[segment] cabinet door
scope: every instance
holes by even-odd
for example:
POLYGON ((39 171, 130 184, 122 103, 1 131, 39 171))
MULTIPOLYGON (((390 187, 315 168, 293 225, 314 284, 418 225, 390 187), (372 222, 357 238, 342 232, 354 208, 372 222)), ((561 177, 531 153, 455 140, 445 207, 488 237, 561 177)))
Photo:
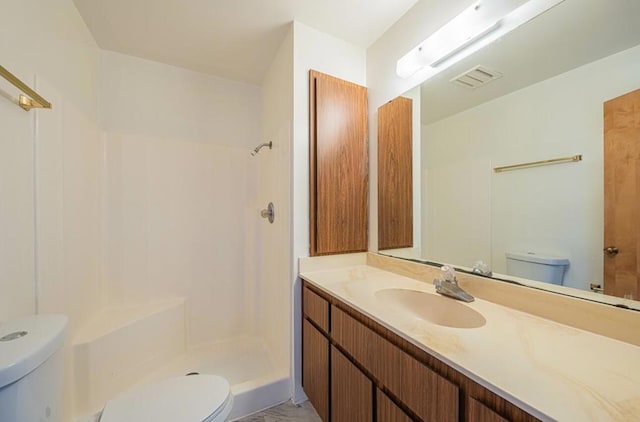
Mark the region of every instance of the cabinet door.
POLYGON ((303 318, 303 339, 302 380, 303 388, 308 398, 320 417, 325 422, 329 422, 329 341, 307 320, 303 318))
POLYGON ((412 422, 412 419, 385 394, 379 389, 377 391, 377 406, 376 404, 377 421, 382 422, 412 422))
POLYGON ((473 398, 470 398, 469 405, 468 422, 510 422, 504 418, 500 415, 473 398))
POLYGON ((331 346, 331 406, 332 422, 369 422, 373 420, 373 387, 372 382, 339 351, 333 346, 331 346))
POLYGON ((367 88, 311 70, 310 77, 310 250, 311 256, 366 251, 368 246, 368 181, 367 88))
POLYGON ((412 160, 412 99, 399 97, 378 108, 378 250, 409 247, 413 247, 413 183, 412 160))

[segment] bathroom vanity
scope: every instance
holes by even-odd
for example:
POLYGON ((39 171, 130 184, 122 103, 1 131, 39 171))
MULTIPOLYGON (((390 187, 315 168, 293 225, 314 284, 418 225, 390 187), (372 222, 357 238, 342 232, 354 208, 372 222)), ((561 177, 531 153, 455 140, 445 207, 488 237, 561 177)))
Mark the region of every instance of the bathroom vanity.
POLYGON ((437 295, 431 284, 368 265, 365 253, 352 256, 301 259, 300 276, 304 279, 302 296, 303 322, 303 388, 324 421, 514 421, 559 420, 563 421, 610 420, 640 420, 640 347, 581 330, 478 298, 470 305, 437 295))

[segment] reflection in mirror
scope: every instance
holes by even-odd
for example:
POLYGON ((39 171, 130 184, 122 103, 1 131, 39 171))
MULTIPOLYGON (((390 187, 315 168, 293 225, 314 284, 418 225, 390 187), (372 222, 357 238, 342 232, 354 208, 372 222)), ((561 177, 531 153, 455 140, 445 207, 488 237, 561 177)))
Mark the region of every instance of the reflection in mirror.
MULTIPOLYGON (((640 2, 586 0, 565 2, 424 83, 412 104, 420 109, 420 124, 414 124, 414 173, 414 202, 418 203, 413 225, 420 228, 412 248, 383 251, 390 255, 452 264, 470 270, 479 260, 485 264, 481 271, 491 270, 495 276, 587 298, 602 297, 590 290, 604 289, 606 295, 639 300, 640 230, 635 216, 640 215, 640 192, 635 192, 640 169, 640 55, 640 2), (479 65, 495 77, 473 88, 454 80, 479 65), (582 154, 582 160, 494 171, 498 167, 569 157, 582 154)), ((623 303, 638 308, 638 302, 614 299, 613 303, 623 303)))
POLYGON ((385 250, 401 248, 412 248, 414 243, 413 216, 413 165, 412 161, 413 139, 413 99, 406 97, 399 97, 378 108, 378 115, 378 214, 379 226, 378 237, 378 250, 385 250))

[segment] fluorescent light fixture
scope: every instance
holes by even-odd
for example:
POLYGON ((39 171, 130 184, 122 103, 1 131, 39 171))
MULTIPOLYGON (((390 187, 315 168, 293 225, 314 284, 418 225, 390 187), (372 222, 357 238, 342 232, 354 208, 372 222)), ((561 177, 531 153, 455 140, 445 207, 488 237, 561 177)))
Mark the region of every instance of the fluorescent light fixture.
POLYGON ((565 0, 477 0, 415 48, 397 61, 396 72, 401 78, 418 77, 423 81, 431 77, 484 47, 511 31, 541 14, 565 0))

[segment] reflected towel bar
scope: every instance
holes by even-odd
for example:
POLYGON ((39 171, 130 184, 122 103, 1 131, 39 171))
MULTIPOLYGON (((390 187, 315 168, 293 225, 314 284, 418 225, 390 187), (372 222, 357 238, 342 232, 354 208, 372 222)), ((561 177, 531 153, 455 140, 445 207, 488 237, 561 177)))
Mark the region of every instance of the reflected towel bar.
POLYGON ((537 161, 506 166, 498 167, 494 167, 494 172, 501 172, 511 170, 536 166, 540 166, 552 164, 564 163, 582 161, 582 154, 568 157, 537 161))
POLYGON ((0 76, 1 76, 23 92, 23 93, 27 95, 19 94, 18 105, 25 110, 28 111, 34 108, 45 108, 49 109, 52 108, 52 104, 46 100, 2 66, 0 66, 0 76))

